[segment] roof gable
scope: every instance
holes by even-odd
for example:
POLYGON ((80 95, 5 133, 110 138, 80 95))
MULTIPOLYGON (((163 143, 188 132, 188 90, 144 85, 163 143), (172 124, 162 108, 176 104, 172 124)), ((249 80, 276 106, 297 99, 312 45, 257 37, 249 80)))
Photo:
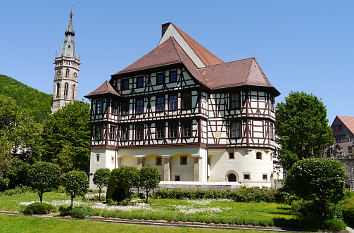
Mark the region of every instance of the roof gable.
POLYGON ((91 98, 92 96, 96 96, 106 94, 110 94, 118 96, 120 96, 114 89, 109 82, 109 81, 106 80, 102 85, 92 92, 85 96, 87 98, 91 98))
MULTIPOLYGON (((340 116, 335 117, 338 118, 345 126, 354 136, 354 117, 340 116)), ((333 124, 336 120, 335 118, 335 120, 332 124, 333 126, 333 124)))
POLYGON ((145 69, 150 68, 157 67, 165 65, 173 64, 181 62, 180 58, 174 45, 172 41, 172 38, 170 38, 161 44, 150 52, 139 59, 121 71, 120 71, 114 75, 136 71, 145 69))
POLYGON ((178 43, 189 57, 190 57, 193 62, 198 68, 202 68, 208 66, 223 63, 223 61, 205 48, 187 34, 172 23, 168 23, 163 25, 163 34, 161 39, 159 45, 170 38, 170 37, 174 37, 178 43))

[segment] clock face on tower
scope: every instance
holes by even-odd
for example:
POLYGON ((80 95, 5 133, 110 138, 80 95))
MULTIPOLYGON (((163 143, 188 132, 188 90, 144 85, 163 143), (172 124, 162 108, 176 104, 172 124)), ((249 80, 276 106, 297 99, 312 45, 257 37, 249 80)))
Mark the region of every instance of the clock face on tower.
POLYGON ((60 77, 61 72, 59 69, 56 73, 58 77, 59 75, 60 77))

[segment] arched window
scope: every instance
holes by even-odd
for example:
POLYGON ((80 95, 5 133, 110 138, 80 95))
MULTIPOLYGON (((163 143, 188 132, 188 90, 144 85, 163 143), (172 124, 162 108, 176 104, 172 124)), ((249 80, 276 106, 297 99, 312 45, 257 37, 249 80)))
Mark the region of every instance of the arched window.
POLYGON ((76 88, 75 83, 72 88, 72 100, 75 100, 75 86, 76 88))
POLYGON ((260 159, 261 161, 262 157, 262 153, 261 152, 257 152, 256 155, 256 159, 260 159))
POLYGON ((68 91, 68 83, 65 83, 64 90, 64 99, 67 99, 68 91))
POLYGON ((226 175, 226 180, 229 182, 236 182, 238 181, 238 177, 236 173, 233 171, 229 171, 226 175))
POLYGON ((57 89, 56 98, 59 98, 60 96, 60 83, 57 83, 57 89))
POLYGON ((69 69, 66 69, 65 77, 69 77, 69 69))

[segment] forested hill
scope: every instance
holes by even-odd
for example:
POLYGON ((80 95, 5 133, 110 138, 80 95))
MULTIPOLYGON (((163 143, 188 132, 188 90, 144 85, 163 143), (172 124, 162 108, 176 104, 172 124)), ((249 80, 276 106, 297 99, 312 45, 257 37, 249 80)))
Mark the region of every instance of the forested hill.
POLYGON ((29 111, 34 120, 41 123, 47 118, 50 113, 52 97, 53 96, 32 88, 10 77, 4 75, 0 75, 0 95, 8 96, 14 99, 17 105, 29 111))

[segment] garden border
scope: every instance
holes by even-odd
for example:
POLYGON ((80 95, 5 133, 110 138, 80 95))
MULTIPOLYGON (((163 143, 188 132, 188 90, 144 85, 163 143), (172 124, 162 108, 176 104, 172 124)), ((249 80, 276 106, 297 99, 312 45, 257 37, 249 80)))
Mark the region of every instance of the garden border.
MULTIPOLYGON (((135 219, 131 220, 129 219, 111 218, 107 218, 96 216, 92 216, 86 219, 77 219, 66 216, 66 217, 47 215, 26 215, 20 212, 6 211, 0 210, 0 214, 11 215, 18 215, 45 218, 69 219, 85 221, 89 221, 106 222, 127 224, 136 225, 164 226, 167 227, 187 227, 192 228, 213 229, 246 230, 266 231, 285 232, 308 232, 310 231, 305 231, 287 228, 273 227, 268 227, 248 225, 241 225, 219 224, 211 223, 189 222, 169 222, 165 220, 141 220, 135 219)), ((349 233, 353 232, 352 229, 347 229, 339 232, 345 233, 349 233)))

